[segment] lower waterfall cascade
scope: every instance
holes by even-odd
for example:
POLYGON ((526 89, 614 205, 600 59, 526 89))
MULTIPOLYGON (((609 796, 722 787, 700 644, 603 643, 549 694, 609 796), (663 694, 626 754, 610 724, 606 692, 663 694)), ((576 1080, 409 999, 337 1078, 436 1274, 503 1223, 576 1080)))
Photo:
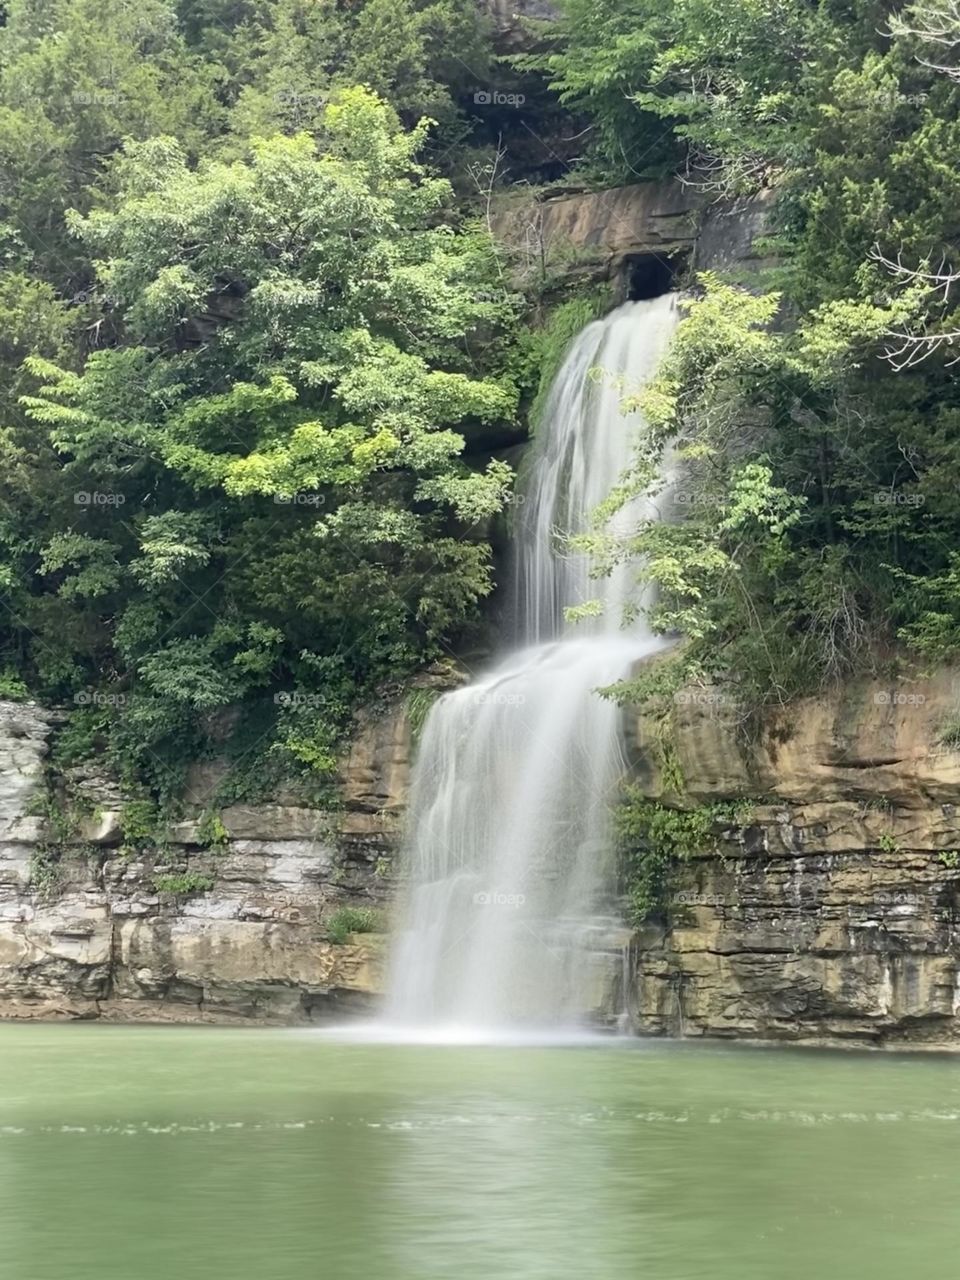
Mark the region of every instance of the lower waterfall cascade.
MULTIPOLYGON (((639 413, 623 414, 620 402, 655 373, 678 319, 675 293, 624 304, 603 319, 589 323, 574 340, 549 393, 522 494, 514 573, 516 643, 489 672, 438 699, 424 725, 413 775, 403 866, 408 880, 392 948, 384 1021, 395 1028, 452 1029, 491 1035, 517 1027, 571 1028, 596 1006, 604 937, 619 925, 610 812, 624 767, 620 708, 596 691, 628 675, 635 663, 665 646, 639 615, 628 627, 621 622, 633 579, 628 565, 593 579, 589 557, 571 553, 564 540, 589 529, 591 513, 609 493, 629 463, 643 421, 639 413), (568 624, 565 609, 595 599, 603 604, 598 616, 568 624)), ((635 499, 615 517, 620 529, 660 516, 671 486, 665 470, 656 496, 635 499)))

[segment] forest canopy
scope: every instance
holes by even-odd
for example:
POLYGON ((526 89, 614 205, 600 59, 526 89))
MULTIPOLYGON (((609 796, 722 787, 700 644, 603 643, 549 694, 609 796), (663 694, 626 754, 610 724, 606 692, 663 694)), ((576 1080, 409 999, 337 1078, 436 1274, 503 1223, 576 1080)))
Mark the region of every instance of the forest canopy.
POLYGON ((464 430, 515 422, 519 392, 505 365, 516 309, 488 234, 456 201, 450 181, 420 160, 455 114, 438 45, 479 39, 480 18, 469 5, 369 6, 346 12, 330 4, 191 7, 188 17, 161 1, 109 10, 72 0, 40 14, 34 5, 12 5, 2 35, 2 148, 20 167, 5 189, 2 573, 4 686, 79 707, 70 734, 80 752, 101 739, 124 774, 170 793, 186 760, 205 751, 209 715, 247 700, 269 709, 260 733, 278 768, 323 776, 336 765, 336 742, 356 704, 390 679, 413 672, 477 623, 477 602, 492 589, 491 553, 482 526, 502 508, 513 473, 500 461, 464 459, 464 430))
MULTIPOLYGON (((899 5, 861 0, 795 4, 789 0, 566 0, 550 51, 538 57, 564 102, 593 120, 590 166, 600 183, 632 182, 643 171, 673 172, 712 200, 764 199, 768 211, 767 270, 749 282, 713 276, 697 279, 676 341, 655 386, 642 397, 654 434, 619 502, 652 483, 658 451, 671 440, 683 465, 683 502, 675 522, 642 528, 626 539, 587 539, 604 557, 642 563, 661 589, 656 625, 691 639, 672 677, 733 677, 748 704, 787 699, 862 669, 888 669, 895 654, 921 664, 952 657, 960 647, 960 397, 956 375, 960 174, 960 10, 952 0, 899 5)), ((620 691, 622 697, 642 695, 643 681, 620 691)))
POLYGON ((72 707, 64 760, 103 750, 128 779, 160 800, 175 793, 186 761, 210 751, 226 710, 246 707, 236 788, 294 773, 329 779, 352 711, 378 690, 475 641, 497 576, 489 531, 509 500, 513 474, 495 444, 521 435, 537 383, 555 364, 564 315, 589 314, 588 287, 513 276, 486 218, 501 186, 591 189, 657 178, 689 183, 706 203, 760 198, 769 212, 764 273, 749 281, 719 274, 686 281, 685 319, 659 379, 642 397, 652 433, 585 543, 607 566, 625 557, 660 588, 654 624, 689 641, 667 679, 733 678, 749 701, 781 700, 903 654, 923 664, 960 649, 960 407, 953 360, 960 197, 960 14, 952 0, 898 6, 866 0, 560 0, 554 21, 527 23, 524 53, 496 44, 490 20, 475 0, 147 0, 104 7, 89 0, 9 0, 0 29, 0 485, 0 693, 72 707), (679 447, 685 499, 674 521, 608 537, 603 517, 652 482, 667 441, 679 447), (489 107, 491 83, 515 88, 510 108, 489 107))

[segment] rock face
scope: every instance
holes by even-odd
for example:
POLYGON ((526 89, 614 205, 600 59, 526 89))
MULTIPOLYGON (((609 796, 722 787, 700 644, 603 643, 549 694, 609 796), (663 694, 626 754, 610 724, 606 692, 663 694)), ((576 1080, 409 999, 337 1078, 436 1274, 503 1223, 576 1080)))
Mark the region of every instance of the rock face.
POLYGON ((329 937, 328 922, 341 905, 388 905, 391 885, 383 867, 394 846, 409 757, 410 733, 402 703, 361 724, 344 772, 344 809, 336 815, 288 804, 226 808, 218 814, 224 829, 215 849, 203 849, 201 824, 195 818, 174 825, 164 855, 143 856, 123 850, 121 802, 115 785, 87 770, 77 788, 96 808, 54 846, 51 820, 40 817, 45 793, 43 762, 55 716, 32 706, 0 703, 0 1017, 141 1019, 145 1020, 307 1022, 369 1009, 382 986, 383 937, 354 934, 339 946, 329 937))
MULTIPOLYGON (((738 801, 738 814, 717 820, 715 847, 683 863, 664 918, 632 934, 614 929, 595 946, 596 1020, 609 1026, 625 1002, 636 1034, 861 1044, 946 1046, 960 1042, 960 750, 949 743, 960 718, 960 673, 944 670, 911 684, 858 683, 772 714, 753 737, 745 738, 736 707, 720 690, 690 689, 677 696, 671 717, 669 769, 664 769, 664 725, 633 715, 629 733, 633 781, 649 800, 680 810, 738 801)), ((105 802, 51 860, 49 820, 41 817, 44 760, 55 714, 0 702, 0 1013, 1 1017, 302 1023, 371 1011, 383 984, 383 938, 356 934, 339 946, 329 937, 329 918, 343 904, 388 904, 393 890, 392 867, 409 779, 411 728, 403 701, 363 718, 343 769, 343 808, 334 815, 288 804, 221 810, 225 834, 215 850, 201 848, 201 824, 190 818, 175 826, 164 859, 123 852, 121 800, 105 779, 87 771, 82 789, 105 802), (197 892, 171 891, 185 872, 203 879, 197 892)))
POLYGON ((960 675, 945 669, 912 684, 854 683, 834 695, 798 703, 769 718, 756 740, 744 742, 733 706, 714 690, 689 690, 673 715, 671 779, 678 764, 686 784, 681 795, 663 775, 661 733, 641 718, 633 727, 638 786, 650 799, 678 808, 741 800, 744 814, 718 838, 718 853, 695 856, 682 868, 664 923, 644 927, 633 940, 629 999, 633 1026, 638 1033, 876 1044, 954 1044, 960 1035, 960 749, 945 744, 960 712, 960 675))
POLYGON ((603 191, 570 194, 538 201, 521 192, 500 197, 493 220, 494 233, 506 244, 522 271, 525 261, 535 268, 543 263, 561 264, 566 279, 597 278, 613 280, 624 298, 630 294, 632 273, 646 265, 667 264, 682 284, 698 271, 719 270, 747 277, 767 261, 754 247, 764 228, 771 201, 770 193, 734 201, 710 202, 694 188, 675 182, 645 182, 603 191))

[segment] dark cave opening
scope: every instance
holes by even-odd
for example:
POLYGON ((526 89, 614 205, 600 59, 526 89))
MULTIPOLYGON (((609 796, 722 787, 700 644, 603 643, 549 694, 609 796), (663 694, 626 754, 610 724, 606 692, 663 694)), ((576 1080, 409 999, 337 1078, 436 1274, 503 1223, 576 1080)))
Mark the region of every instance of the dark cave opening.
POLYGON ((623 268, 626 281, 626 298, 631 301, 641 301, 659 297, 675 288, 677 277, 683 264, 682 259, 676 256, 668 256, 655 253, 644 253, 629 256, 625 259, 623 268))

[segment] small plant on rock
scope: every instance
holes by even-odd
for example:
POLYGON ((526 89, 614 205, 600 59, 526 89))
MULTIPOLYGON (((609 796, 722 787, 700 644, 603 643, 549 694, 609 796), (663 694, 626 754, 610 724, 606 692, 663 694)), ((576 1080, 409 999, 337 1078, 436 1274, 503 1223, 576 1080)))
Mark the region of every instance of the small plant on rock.
POLYGON ((373 908, 341 907, 332 914, 327 924, 327 928, 330 939, 337 945, 344 945, 352 933, 373 933, 382 932, 384 928, 384 920, 381 912, 373 908))
POLYGON ((211 890, 215 882, 213 877, 207 874, 194 871, 177 873, 164 873, 153 875, 153 888, 158 893, 165 893, 180 896, 186 896, 211 890))

